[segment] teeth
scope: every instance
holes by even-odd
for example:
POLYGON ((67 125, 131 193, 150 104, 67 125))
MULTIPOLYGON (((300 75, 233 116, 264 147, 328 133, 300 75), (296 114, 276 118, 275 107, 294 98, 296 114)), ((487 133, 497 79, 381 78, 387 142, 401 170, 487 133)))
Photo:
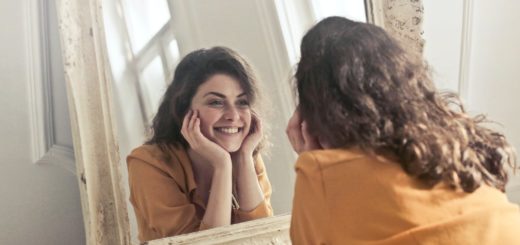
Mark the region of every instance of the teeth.
POLYGON ((218 131, 229 134, 233 134, 238 132, 239 130, 239 128, 233 127, 229 128, 217 128, 218 131))

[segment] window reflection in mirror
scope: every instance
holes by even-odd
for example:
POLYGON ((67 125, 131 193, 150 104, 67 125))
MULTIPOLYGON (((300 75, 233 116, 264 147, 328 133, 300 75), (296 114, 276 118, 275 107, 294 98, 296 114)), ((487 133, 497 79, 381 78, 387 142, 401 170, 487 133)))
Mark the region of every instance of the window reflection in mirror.
MULTIPOLYGON (((128 189, 125 159, 127 153, 134 147, 142 143, 146 138, 145 132, 148 128, 173 71, 171 68, 177 63, 180 57, 177 42, 173 33, 171 14, 168 1, 164 0, 154 1, 117 0, 115 1, 103 1, 103 12, 107 49, 114 83, 113 84, 114 102, 117 121, 119 144, 121 155, 121 163, 124 167, 123 186, 128 189)), ((131 203, 127 202, 133 244, 137 244, 137 226, 131 203)))

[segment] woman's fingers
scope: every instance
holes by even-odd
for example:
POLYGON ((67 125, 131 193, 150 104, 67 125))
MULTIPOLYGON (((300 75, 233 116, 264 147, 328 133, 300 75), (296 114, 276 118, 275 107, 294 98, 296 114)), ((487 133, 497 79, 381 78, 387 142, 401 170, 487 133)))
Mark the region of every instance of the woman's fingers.
POLYGON ((309 144, 307 143, 311 141, 312 135, 311 137, 308 131, 308 126, 307 122, 302 122, 302 127, 301 125, 302 131, 302 137, 305 143, 307 144, 309 144))
POLYGON ((309 133, 308 124, 307 122, 302 122, 302 135, 304 142, 304 150, 311 150, 318 149, 322 148, 319 143, 318 140, 309 133))
POLYGON ((251 120, 248 133, 244 139, 242 143, 241 147, 239 150, 244 154, 249 155, 247 154, 252 154, 254 150, 258 145, 262 138, 262 127, 261 122, 255 114, 253 113, 251 116, 251 120))
POLYGON ((258 132, 261 132, 259 133, 263 132, 263 126, 261 121, 257 118, 255 118, 256 125, 258 132))
POLYGON ((297 110, 296 109, 288 123, 288 125, 286 129, 286 133, 292 146, 294 150, 298 153, 302 150, 302 146, 304 142, 303 135, 302 137, 301 120, 299 114, 297 110))
POLYGON ((201 147, 206 144, 210 142, 202 133, 200 127, 201 121, 200 123, 200 118, 198 117, 199 113, 198 111, 194 111, 193 115, 190 122, 190 128, 189 132, 192 143, 191 141, 192 148, 196 148, 201 147))
POLYGON ((192 112, 191 110, 184 116, 181 129, 181 133, 185 138, 189 143, 189 136, 188 131, 189 123, 191 116, 192 112))
POLYGON ((317 149, 321 149, 322 148, 319 143, 316 137, 315 137, 309 132, 308 123, 302 120, 297 109, 289 121, 286 131, 290 142, 294 150, 298 153, 305 151, 317 149))
POLYGON ((252 114, 251 123, 251 128, 250 130, 251 134, 262 134, 262 125, 261 120, 259 120, 257 116, 254 114, 252 114))
POLYGON ((293 114, 288 123, 288 128, 293 128, 300 127, 301 123, 301 118, 298 109, 296 109, 293 114))
POLYGON ((192 114, 191 110, 187 112, 183 119, 181 130, 181 131, 187 129, 190 117, 191 117, 191 112, 192 114))
POLYGON ((302 150, 304 144, 304 140, 302 135, 301 133, 301 129, 299 128, 293 128, 289 131, 288 135, 291 143, 294 149, 297 153, 300 153, 302 150))
POLYGON ((218 164, 223 159, 225 160, 229 158, 229 154, 221 147, 217 144, 211 141, 203 135, 200 127, 202 122, 198 116, 199 112, 195 110, 190 110, 185 116, 182 123, 181 132, 183 136, 188 143, 191 149, 195 150, 199 154, 209 161, 212 164, 217 162, 218 164))
POLYGON ((194 133, 194 137, 198 139, 199 141, 205 138, 202 134, 200 128, 200 120, 199 118, 195 118, 193 131, 192 132, 194 133))
POLYGON ((181 131, 182 134, 186 140, 190 145, 193 148, 198 148, 198 147, 203 139, 202 137, 203 137, 200 130, 200 120, 198 117, 198 111, 190 110, 186 115, 183 120, 183 123, 181 131))
POLYGON ((251 143, 253 146, 253 148, 257 148, 256 147, 261 140, 263 133, 262 128, 262 124, 261 122, 256 115, 253 115, 252 120, 250 132, 246 139, 247 140, 251 141, 251 143))
POLYGON ((189 124, 188 128, 191 132, 194 128, 194 125, 195 121, 198 117, 198 112, 195 110, 194 110, 191 115, 189 122, 189 124))

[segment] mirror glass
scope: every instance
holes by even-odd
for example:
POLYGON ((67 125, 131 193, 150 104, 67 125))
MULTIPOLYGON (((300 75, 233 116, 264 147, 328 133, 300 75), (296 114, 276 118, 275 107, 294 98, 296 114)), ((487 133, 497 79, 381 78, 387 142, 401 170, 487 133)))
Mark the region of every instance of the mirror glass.
MULTIPOLYGON (((285 127, 294 107, 289 81, 292 74, 292 68, 297 60, 300 40, 306 29, 318 20, 331 15, 339 15, 366 22, 364 0, 292 1, 260 1, 226 0, 212 1, 192 0, 188 1, 166 0, 147 1, 133 0, 102 0, 105 32, 113 84, 114 111, 117 119, 117 129, 121 162, 124 167, 123 184, 128 191, 126 156, 135 148, 141 145, 148 139, 150 124, 156 112, 162 96, 173 77, 173 73, 177 64, 183 56, 194 50, 216 46, 226 46, 238 52, 252 65, 260 81, 264 99, 268 100, 267 107, 270 147, 268 153, 262 156, 272 188, 271 202, 275 215, 290 213, 295 175, 293 168, 296 156, 285 136, 285 127)), ((137 227, 132 204, 128 202, 131 231, 134 242, 137 236, 137 227)))

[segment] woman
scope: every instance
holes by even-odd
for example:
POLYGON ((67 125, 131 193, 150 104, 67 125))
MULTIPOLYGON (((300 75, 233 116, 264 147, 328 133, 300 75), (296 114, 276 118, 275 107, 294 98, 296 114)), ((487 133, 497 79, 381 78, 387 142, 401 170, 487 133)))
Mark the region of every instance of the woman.
POLYGON ((340 17, 330 17, 321 21, 307 32, 301 43, 301 57, 295 77, 299 102, 299 106, 288 124, 287 133, 294 149, 299 155, 296 165, 297 176, 291 223, 291 238, 294 244, 520 244, 517 230, 520 225, 520 213, 517 205, 509 203, 503 192, 507 181, 506 165, 517 166, 514 151, 502 135, 482 126, 483 117, 470 118, 461 107, 455 110, 454 97, 441 95, 435 88, 426 65, 420 58, 405 49, 382 29, 373 25, 356 22, 340 17))
POLYGON ((133 150, 127 158, 130 190, 130 200, 135 210, 139 231, 139 240, 145 241, 271 216, 272 210, 270 203, 271 189, 259 151, 262 147, 264 139, 257 100, 258 94, 257 82, 248 63, 234 51, 223 47, 215 47, 210 49, 201 49, 188 54, 178 65, 172 82, 166 91, 153 122, 153 134, 150 140, 143 145, 133 150))

